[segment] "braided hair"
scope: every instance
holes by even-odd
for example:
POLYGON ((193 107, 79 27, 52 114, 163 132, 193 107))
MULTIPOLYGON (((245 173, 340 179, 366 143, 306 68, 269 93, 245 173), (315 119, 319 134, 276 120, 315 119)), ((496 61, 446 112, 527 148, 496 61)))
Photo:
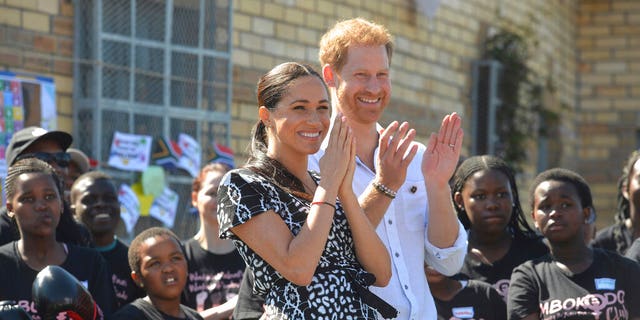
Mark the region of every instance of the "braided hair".
POLYGON ((617 198, 617 208, 614 217, 615 221, 615 225, 612 229, 613 238, 616 246, 616 251, 622 253, 626 251, 630 245, 626 240, 626 238, 623 232, 626 228, 626 220, 630 218, 630 207, 629 200, 623 196, 623 192, 625 189, 628 193, 629 187, 629 182, 635 163, 640 160, 640 150, 634 150, 628 157, 622 170, 622 172, 617 184, 618 189, 617 198))
MULTIPOLYGON (((285 191, 297 196, 308 200, 312 199, 312 195, 306 193, 303 183, 294 175, 290 172, 278 161, 272 158, 267 155, 267 132, 265 124, 259 119, 252 130, 252 139, 250 153, 246 167, 251 170, 267 178, 274 184, 285 191)), ((276 109, 279 102, 288 92, 290 86, 296 79, 308 76, 318 77, 328 93, 328 89, 322 78, 311 66, 294 62, 286 62, 275 67, 260 78, 257 85, 257 98, 259 107, 263 106, 272 111, 276 109)))
POLYGON ((9 167, 5 181, 4 188, 7 199, 11 199, 15 196, 18 177, 23 174, 34 173, 41 173, 51 176, 55 184, 58 195, 62 198, 64 188, 63 187, 63 180, 58 175, 53 167, 47 163, 36 158, 28 158, 17 161, 9 167))
MULTIPOLYGON (((53 167, 47 163, 36 158, 28 158, 17 161, 9 167, 4 187, 6 194, 8 200, 15 196, 16 188, 16 181, 20 175, 27 173, 43 173, 52 177, 63 206, 59 221, 56 230, 56 239, 61 242, 69 243, 87 247, 92 245, 93 240, 88 229, 75 220, 69 208, 69 204, 63 199, 64 189, 64 180, 58 175, 53 167)), ((20 238, 19 230, 15 219, 11 219, 11 228, 6 233, 11 235, 8 238, 16 240, 20 238)))
MULTIPOLYGON (((491 155, 481 155, 479 156, 473 156, 468 158, 462 162, 454 174, 452 184, 452 198, 458 192, 462 192, 466 182, 471 176, 477 172, 485 170, 496 170, 503 173, 508 178, 512 194, 513 205, 510 219, 507 226, 508 231, 516 238, 528 238, 535 239, 540 237, 532 227, 528 224, 521 206, 517 187, 516 183, 514 170, 502 159, 491 155)), ((467 230, 471 228, 471 223, 463 207, 454 206, 460 221, 467 230)))
POLYGON ((634 166, 636 162, 640 160, 640 150, 636 150, 631 153, 627 159, 623 168, 622 173, 618 181, 617 210, 614 218, 616 222, 623 223, 626 219, 630 218, 629 200, 623 196, 623 190, 628 191, 629 185, 629 180, 634 166))

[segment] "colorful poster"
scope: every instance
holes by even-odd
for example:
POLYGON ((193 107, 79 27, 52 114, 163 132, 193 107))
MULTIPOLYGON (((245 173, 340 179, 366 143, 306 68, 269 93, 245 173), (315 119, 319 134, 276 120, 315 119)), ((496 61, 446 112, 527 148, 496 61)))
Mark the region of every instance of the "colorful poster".
POLYGON ((165 186, 163 193, 156 197, 150 209, 150 216, 154 217, 163 223, 168 228, 172 228, 174 224, 175 219, 179 201, 179 196, 176 192, 172 190, 165 186))
POLYGON ((0 184, 6 175, 7 169, 5 158, 5 154, 6 148, 12 137, 15 132, 28 126, 39 126, 49 130, 53 130, 57 129, 57 117, 55 101, 55 87, 53 79, 34 75, 0 71, 0 184))
POLYGON ((190 173, 195 178, 198 174, 200 169, 201 161, 201 156, 202 152, 199 143, 192 137, 186 134, 182 133, 179 136, 178 142, 179 146, 182 151, 179 161, 178 166, 184 169, 190 173))
POLYGON ((135 171, 145 171, 149 165, 150 156, 151 154, 152 138, 151 136, 131 134, 116 132, 115 131, 109 156, 108 164, 113 167, 124 170, 135 171))
POLYGON ((0 199, 1 203, 5 203, 6 197, 3 187, 8 168, 5 157, 6 148, 14 132, 24 128, 24 111, 21 80, 17 79, 15 74, 4 72, 0 74, 0 185, 0 199))
POLYGON ((24 116, 22 90, 22 86, 21 81, 11 74, 0 74, 0 159, 5 159, 5 150, 14 132, 23 128, 24 128, 24 116))
POLYGON ((126 184, 121 184, 119 191, 118 198, 121 205, 121 219, 124 221, 126 230, 130 234, 132 234, 135 226, 140 216, 140 204, 137 197, 135 192, 126 184))

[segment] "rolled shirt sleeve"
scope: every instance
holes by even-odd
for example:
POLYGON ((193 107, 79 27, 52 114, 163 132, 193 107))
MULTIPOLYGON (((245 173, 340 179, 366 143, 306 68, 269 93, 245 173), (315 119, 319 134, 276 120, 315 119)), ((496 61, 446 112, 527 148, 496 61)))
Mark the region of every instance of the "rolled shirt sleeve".
POLYGON ((425 262, 441 273, 447 276, 452 276, 459 272, 462 267, 467 250, 467 232, 459 221, 458 223, 458 235, 456 240, 452 246, 447 248, 439 248, 430 243, 427 236, 425 239, 425 262))

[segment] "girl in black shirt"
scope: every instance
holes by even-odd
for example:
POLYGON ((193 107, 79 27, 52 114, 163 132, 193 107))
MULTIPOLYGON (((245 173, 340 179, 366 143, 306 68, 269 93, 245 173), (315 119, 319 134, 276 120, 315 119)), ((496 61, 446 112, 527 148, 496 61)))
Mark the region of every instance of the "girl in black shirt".
POLYGON ((484 281, 493 286, 506 302, 511 273, 515 267, 526 261, 546 254, 548 250, 541 237, 529 225, 521 207, 514 171, 506 162, 496 156, 484 155, 470 157, 460 164, 453 177, 452 195, 459 218, 469 233, 468 242, 468 252, 458 278, 484 281))
POLYGON ((584 228, 588 226, 593 208, 592 198, 589 186, 583 178, 573 171, 556 168, 541 173, 534 179, 530 194, 532 213, 536 226, 546 238, 550 246, 550 253, 543 257, 526 262, 515 269, 511 278, 507 307, 509 319, 640 319, 640 269, 640 265, 611 251, 590 247, 584 240, 584 228))
POLYGON ((15 221, 20 233, 20 239, 4 245, 0 249, 0 300, 15 300, 35 319, 41 316, 31 297, 32 284, 39 271, 49 265, 58 265, 65 269, 86 286, 106 318, 110 315, 115 306, 115 297, 104 259, 94 250, 56 241, 56 230, 61 218, 63 207, 63 192, 62 181, 51 166, 43 161, 35 158, 28 158, 15 162, 9 169, 5 183, 7 213, 15 221))

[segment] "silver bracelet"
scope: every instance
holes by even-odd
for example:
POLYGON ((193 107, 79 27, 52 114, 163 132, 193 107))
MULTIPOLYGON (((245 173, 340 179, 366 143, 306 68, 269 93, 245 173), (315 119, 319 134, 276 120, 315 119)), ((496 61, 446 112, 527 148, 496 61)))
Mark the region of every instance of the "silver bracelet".
POLYGON ((386 196, 392 199, 395 199, 398 192, 394 191, 381 183, 375 181, 374 180, 373 185, 375 188, 377 190, 382 193, 386 196))

